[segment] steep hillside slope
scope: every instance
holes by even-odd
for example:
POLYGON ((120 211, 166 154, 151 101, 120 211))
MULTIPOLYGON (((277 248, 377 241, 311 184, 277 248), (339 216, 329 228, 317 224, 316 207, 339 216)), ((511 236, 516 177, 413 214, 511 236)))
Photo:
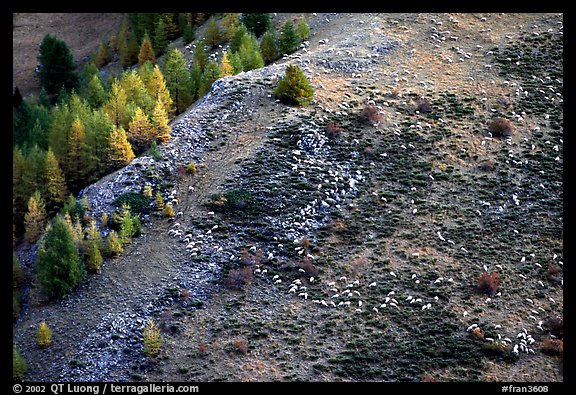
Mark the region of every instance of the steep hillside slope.
POLYGON ((313 34, 307 47, 274 65, 217 81, 208 95, 172 124, 174 139, 160 148, 162 161, 145 156, 84 190, 96 218, 112 209, 115 197, 149 183, 175 201, 177 217, 172 221, 150 215, 144 219, 144 235, 136 239, 120 258, 105 263, 101 275, 94 275, 65 301, 50 305, 33 302, 14 326, 16 343, 29 362, 29 380, 272 381, 418 381, 422 380, 489 381, 562 381, 561 357, 540 350, 552 333, 547 319, 563 315, 563 242, 562 15, 550 14, 309 14, 313 34), (271 94, 287 64, 299 64, 315 88, 315 102, 304 108, 289 107, 276 101, 271 94), (159 358, 150 360, 142 356, 141 330, 149 318, 159 323, 165 341, 159 358), (44 318, 54 330, 54 346, 42 351, 34 344, 35 329, 44 318), (494 116, 509 118, 516 129, 508 139, 487 131, 494 116), (480 292, 478 279, 483 272, 499 274, 491 295, 480 292), (240 279, 250 281, 241 290, 225 286, 231 272, 247 267, 240 279), (199 167, 195 175, 179 175, 178 167, 193 160, 199 167), (381 115, 366 123, 359 115, 370 105, 381 115))

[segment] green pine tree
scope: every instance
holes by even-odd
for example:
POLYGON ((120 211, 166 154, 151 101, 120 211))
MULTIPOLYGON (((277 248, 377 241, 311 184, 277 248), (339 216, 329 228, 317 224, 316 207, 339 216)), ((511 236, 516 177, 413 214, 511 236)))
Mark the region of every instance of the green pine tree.
POLYGON ((279 44, 280 50, 282 54, 290 54, 294 52, 298 49, 298 45, 300 44, 301 40, 297 33, 291 20, 287 20, 284 24, 281 32, 281 36, 279 44))
POLYGON ((272 24, 269 13, 243 13, 240 18, 240 23, 245 25, 249 32, 253 33, 256 37, 260 37, 264 33, 272 28, 272 24))
POLYGON ((106 251, 108 255, 108 256, 113 257, 119 256, 123 251, 122 243, 121 243, 118 235, 115 230, 111 230, 107 238, 106 251))
POLYGON ((94 63, 98 68, 102 67, 107 64, 111 61, 111 55, 108 46, 102 41, 100 41, 98 51, 95 57, 94 63))
POLYGON ((205 67, 208 62, 208 55, 205 49, 205 43, 204 39, 200 39, 197 43, 193 53, 193 59, 194 63, 197 63, 200 68, 200 69, 203 73, 205 67))
POLYGON ((260 46, 261 53, 265 64, 269 64, 278 59, 278 53, 277 40, 275 30, 270 30, 263 34, 260 46))
POLYGON ((86 260, 86 265, 89 271, 93 273, 100 273, 103 260, 101 253, 96 241, 91 240, 89 244, 88 253, 86 260))
POLYGON ((28 367, 27 366, 27 362, 25 358, 21 354, 16 346, 17 345, 13 345, 13 381, 22 381, 26 375, 28 367))
POLYGON ((164 53, 168 45, 168 36, 164 20, 161 17, 157 22, 155 27, 154 34, 154 46, 155 54, 157 57, 164 53))
POLYGON ((85 277, 85 270, 77 248, 73 241, 67 225, 62 217, 57 216, 51 229, 47 232, 37 253, 36 258, 36 268, 39 279, 48 298, 52 300, 60 298, 71 292, 85 277))
POLYGON ((242 38, 242 42, 238 51, 238 53, 242 62, 243 71, 247 71, 260 68, 264 66, 264 61, 260 52, 260 47, 256 38, 253 34, 247 34, 242 38))
POLYGON ((78 87, 79 77, 75 70, 76 68, 73 57, 67 44, 63 41, 49 34, 46 34, 41 44, 38 59, 41 66, 38 74, 41 86, 50 94, 57 94, 63 86, 67 92, 78 87))
POLYGON ((209 61, 202 75, 199 88, 199 96, 203 96, 209 92, 213 82, 220 78, 220 69, 218 65, 215 61, 209 61))
POLYGON ((164 66, 164 75, 167 87, 170 92, 176 108, 176 114, 179 114, 187 108, 192 102, 190 74, 186 67, 186 61, 181 51, 174 47, 168 54, 164 66))
POLYGON ((85 97, 90 106, 94 109, 100 108, 106 100, 106 92, 102 84, 100 77, 96 73, 90 80, 87 86, 86 90, 85 97))
POLYGON ((308 104, 313 98, 314 92, 313 88, 300 68, 296 65, 289 65, 286 69, 285 76, 279 82, 274 92, 274 96, 283 102, 289 104, 294 104, 304 106, 308 104))
POLYGON ((221 43, 223 39, 223 34, 214 16, 211 16, 207 22, 206 32, 204 37, 206 45, 213 49, 217 47, 221 43))
POLYGON ((303 40, 307 40, 309 36, 310 28, 304 16, 305 15, 302 15, 297 27, 297 32, 299 37, 303 40))

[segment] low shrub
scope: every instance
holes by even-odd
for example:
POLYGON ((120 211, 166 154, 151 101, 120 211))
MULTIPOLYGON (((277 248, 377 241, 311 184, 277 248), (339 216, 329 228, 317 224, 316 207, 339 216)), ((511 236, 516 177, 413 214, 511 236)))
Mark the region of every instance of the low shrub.
POLYGON ((239 353, 244 355, 247 354, 248 348, 248 344, 247 340, 243 339, 237 339, 235 340, 234 341, 234 347, 235 351, 239 353))
POLYGON ((231 269, 228 274, 224 282, 225 286, 231 289, 243 289, 247 285, 251 284, 254 278, 253 271, 251 266, 245 266, 238 269, 231 269))
POLYGON ((550 338, 546 338, 542 340, 540 347, 541 351, 546 354, 551 355, 559 355, 563 353, 563 340, 561 339, 550 338))
POLYGON ((52 332, 51 330, 44 321, 40 324, 40 325, 37 332, 37 341, 38 345, 42 348, 46 348, 50 346, 52 343, 52 332))
POLYGON ((510 137, 514 133, 515 129, 513 125, 510 120, 505 118, 497 117, 493 118, 489 124, 488 129, 492 134, 493 137, 510 137))
POLYGON ((499 276, 497 272, 488 273, 484 272, 479 276, 478 283, 478 287, 481 292, 487 294, 495 294, 500 284, 499 276))
POLYGON ((134 214, 147 213, 150 207, 151 199, 147 197, 144 193, 126 192, 115 199, 114 204, 117 208, 122 208, 124 204, 128 205, 131 213, 134 214))
POLYGON ((215 211, 229 213, 243 213, 248 214, 256 212, 256 201, 253 195, 249 191, 241 189, 236 189, 214 196, 208 206, 215 211))
POLYGON ((27 372, 28 367, 27 366, 27 362, 25 358, 21 354, 15 345, 13 345, 13 380, 18 381, 22 381, 27 372))
POLYGON ((326 127, 325 131, 328 138, 335 139, 339 138, 344 130, 340 125, 333 122, 329 122, 326 127))
POLYGON ((563 318, 561 317, 556 316, 554 317, 548 318, 545 323, 545 324, 547 328, 550 332, 553 335, 559 338, 563 338, 563 318))
POLYGON ((357 119, 363 124, 373 126, 377 123, 383 119, 379 112, 378 108, 372 105, 366 105, 363 109, 357 119))
POLYGON ((149 320, 145 327, 143 331, 143 351, 146 357, 153 357, 157 356, 160 352, 161 347, 163 343, 159 328, 156 325, 153 320, 149 320))

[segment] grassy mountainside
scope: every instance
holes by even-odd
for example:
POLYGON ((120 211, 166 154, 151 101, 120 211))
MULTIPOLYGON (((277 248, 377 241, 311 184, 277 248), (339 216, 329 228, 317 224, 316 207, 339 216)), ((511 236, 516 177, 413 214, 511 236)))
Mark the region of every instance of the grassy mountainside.
POLYGON ((562 14, 309 14, 312 33, 308 47, 272 66, 219 80, 206 97, 173 123, 174 139, 160 149, 165 161, 133 166, 86 189, 92 200, 121 174, 152 182, 178 200, 176 219, 145 218, 144 235, 65 301, 47 306, 40 303, 29 306, 15 325, 15 341, 29 362, 29 380, 272 381, 562 381, 562 354, 550 355, 550 336, 559 334, 549 319, 563 316, 563 205, 562 14), (306 108, 290 107, 277 102, 271 94, 287 64, 299 64, 315 88, 315 101, 306 108), (143 358, 141 329, 150 317, 161 326, 164 343, 159 358, 143 358), (47 316, 54 330, 54 347, 40 351, 32 340, 38 323, 47 316), (514 133, 502 138, 489 127, 494 117, 510 119, 514 133), (174 168, 191 160, 199 165, 195 175, 180 176, 174 171, 156 175, 163 168, 174 168), (364 117, 367 107, 378 111, 364 117))

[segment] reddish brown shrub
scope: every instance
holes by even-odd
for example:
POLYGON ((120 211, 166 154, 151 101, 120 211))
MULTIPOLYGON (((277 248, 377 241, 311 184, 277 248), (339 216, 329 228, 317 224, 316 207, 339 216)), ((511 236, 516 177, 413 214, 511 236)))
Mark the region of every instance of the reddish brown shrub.
POLYGON ((420 97, 417 102, 417 106, 416 110, 420 112, 421 113, 427 113, 432 111, 432 105, 429 99, 422 97, 420 97))
POLYGON ((481 339, 484 337, 484 333, 482 329, 479 327, 477 327, 473 329, 470 334, 472 335, 470 336, 477 339, 481 339))
POLYGON ((236 339, 234 342, 234 347, 236 351, 242 354, 247 354, 248 348, 248 344, 247 340, 243 339, 236 339))
POLYGON ((487 272, 483 272, 480 276, 478 280, 478 287, 481 292, 488 294, 495 294, 499 286, 499 276, 497 272, 493 272, 489 275, 487 272))
POLYGON ((250 266, 246 266, 239 269, 233 269, 229 271, 228 275, 224 281, 225 286, 232 289, 243 289, 247 285, 251 284, 254 277, 252 269, 250 266))
POLYGON ((550 264, 547 269, 545 276, 548 280, 552 281, 557 280, 561 272, 561 267, 555 264, 550 264))
POLYGON ((563 340, 559 339, 549 338, 547 338, 542 340, 540 348, 542 352, 551 355, 558 355, 563 353, 563 340))
POLYGON ((551 334, 559 338, 563 338, 563 318, 558 316, 554 317, 548 318, 545 324, 551 334))
POLYGON ((478 164, 478 169, 482 170, 483 171, 493 171, 494 169, 494 162, 490 160, 487 159, 482 161, 478 164))
POLYGON ((512 123, 507 119, 499 117, 495 117, 490 123, 488 129, 492 134, 493 137, 509 137, 514 133, 515 129, 512 123))
POLYGON ((372 105, 366 105, 360 114, 358 118, 360 122, 364 124, 374 126, 377 122, 381 121, 382 117, 379 113, 379 112, 378 108, 372 105))
POLYGON ((309 275, 314 276, 318 275, 319 271, 319 269, 313 265, 311 259, 307 257, 304 257, 302 261, 297 265, 301 268, 309 275))
POLYGON ((198 352, 201 354, 207 354, 209 349, 209 347, 207 343, 206 343, 203 342, 198 345, 198 352))
POLYGON ((334 139, 338 138, 344 130, 341 126, 333 122, 329 122, 327 125, 325 130, 328 137, 334 139))

